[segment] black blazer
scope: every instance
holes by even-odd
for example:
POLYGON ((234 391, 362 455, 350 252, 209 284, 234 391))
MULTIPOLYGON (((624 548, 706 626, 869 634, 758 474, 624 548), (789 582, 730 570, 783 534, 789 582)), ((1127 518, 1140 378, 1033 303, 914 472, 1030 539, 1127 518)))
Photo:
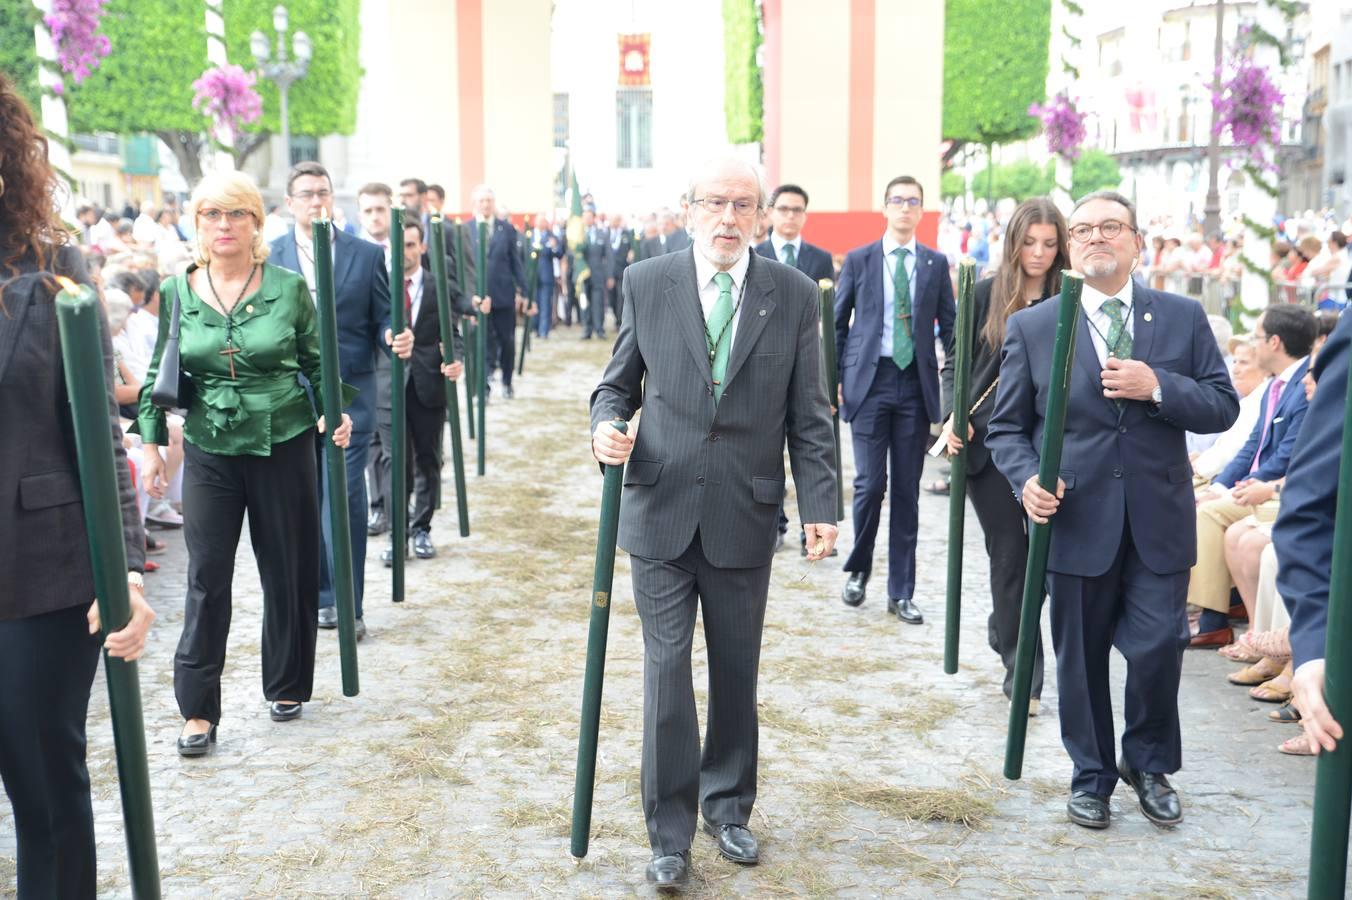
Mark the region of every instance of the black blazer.
MULTIPOLYGON (((19 276, 0 284, 0 420, 7 424, 0 444, 0 576, 0 622, 89 605, 94 599, 94 584, 54 302, 56 287, 49 277, 36 275, 39 263, 30 256, 18 261, 19 276)), ((108 387, 108 413, 114 448, 128 570, 144 569, 144 536, 112 391, 113 351, 106 323, 102 318, 103 373, 108 387)), ((70 246, 59 249, 52 269, 84 284, 90 283, 79 249, 70 246)))
MULTIPOLYGON (((410 324, 414 334, 413 356, 406 362, 404 373, 406 386, 411 380, 420 403, 426 407, 439 408, 445 406, 444 377, 441 373, 440 325, 437 286, 424 256, 423 271, 423 293, 416 320, 410 324)), ((469 299, 460 292, 456 283, 448 278, 448 287, 451 298, 454 358, 462 361, 464 357, 464 347, 458 319, 473 312, 469 299)), ((391 409, 392 370, 390 361, 382 356, 377 365, 377 402, 380 409, 391 409)))
MULTIPOLYGON (((819 282, 824 279, 835 281, 836 275, 832 258, 828 251, 802 240, 794 266, 815 282, 819 282)), ((779 260, 774 250, 772 240, 768 238, 754 248, 756 253, 766 258, 779 260)))
MULTIPOLYGON (((495 219, 488 227, 488 244, 485 252, 486 284, 487 294, 491 299, 493 309, 514 309, 516 293, 524 295, 526 291, 524 270, 518 248, 517 231, 506 219, 495 219)), ((471 219, 467 224, 470 230, 469 240, 476 266, 478 261, 479 226, 477 220, 471 219)), ((471 294, 478 294, 477 285, 471 285, 471 294)), ((467 259, 467 269, 471 266, 467 259)))
MULTIPOLYGON (((994 278, 986 278, 975 285, 973 304, 972 357, 968 404, 969 411, 985 394, 985 398, 970 416, 969 422, 975 434, 967 447, 967 469, 969 474, 977 474, 985 468, 991 457, 985 441, 989 424, 995 408, 995 392, 992 388, 999 374, 1001 359, 1001 347, 989 347, 982 336, 990 311, 994 278)), ((953 384, 957 347, 954 352, 947 354, 941 374, 944 403, 943 417, 946 421, 953 411, 953 384)))

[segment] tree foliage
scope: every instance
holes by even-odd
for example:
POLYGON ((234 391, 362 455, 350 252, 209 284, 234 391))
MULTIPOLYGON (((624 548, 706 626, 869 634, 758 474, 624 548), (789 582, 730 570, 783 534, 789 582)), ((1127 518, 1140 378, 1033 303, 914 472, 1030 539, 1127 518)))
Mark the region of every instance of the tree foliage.
MULTIPOLYGON (((363 72, 359 64, 359 26, 360 0, 287 0, 290 35, 303 30, 313 42, 313 55, 305 77, 292 85, 288 94, 290 132, 303 135, 352 134, 355 129, 357 99, 363 72)), ((257 29, 269 37, 275 57, 275 34, 272 24, 272 11, 278 0, 230 0, 224 4, 228 61, 250 69, 256 68, 250 52, 250 34, 257 29)), ((260 77, 257 87, 263 98, 263 117, 252 129, 280 132, 280 99, 274 83, 260 77)), ((193 78, 207 67, 204 56, 193 78)), ((201 0, 196 4, 201 18, 201 0)))
POLYGON ((1072 169, 1070 192, 1072 199, 1077 200, 1094 191, 1118 188, 1122 179, 1117 162, 1103 150, 1093 149, 1084 151, 1074 163, 1072 169))
POLYGON ((981 144, 1004 143, 1034 135, 1039 122, 1028 113, 1029 106, 1044 99, 1049 65, 1049 44, 1051 29, 1051 0, 1008 0, 995 8, 986 0, 946 0, 943 115, 943 138, 981 144))
POLYGON ((38 67, 34 37, 34 25, 41 19, 37 9, 31 2, 0 2, 0 71, 15 84, 19 93, 29 104, 36 116, 40 115, 39 104, 40 92, 38 80, 38 67))
POLYGON ((940 193, 942 199, 948 200, 964 196, 966 189, 966 182, 964 177, 958 172, 950 170, 941 173, 940 193))
MULTIPOLYGON (((1017 203, 1033 197, 1049 195, 1055 186, 1055 163, 1050 161, 1044 166, 1039 166, 1031 162, 1024 161, 995 166, 992 193, 993 199, 1013 198, 1017 203)), ((990 169, 984 169, 973 178, 973 189, 979 195, 985 194, 991 174, 990 169)))
POLYGON ((755 0, 723 0, 724 49, 725 53, 725 115, 727 138, 732 143, 750 143, 763 140, 763 84, 757 54, 762 41, 759 29, 759 20, 755 0))

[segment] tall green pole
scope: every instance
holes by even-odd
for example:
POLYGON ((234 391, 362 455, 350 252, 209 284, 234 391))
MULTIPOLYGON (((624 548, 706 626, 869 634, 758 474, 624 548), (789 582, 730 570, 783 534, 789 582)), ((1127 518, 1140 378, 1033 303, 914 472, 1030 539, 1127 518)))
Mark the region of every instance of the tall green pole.
MULTIPOLYGON (((571 854, 580 860, 588 853, 607 638, 624 466, 605 465, 605 469, 595 557, 579 740, 571 831, 571 854)), ((611 423, 620 433, 627 433, 627 422, 617 420, 611 423)))
POLYGON ((837 522, 844 520, 844 492, 840 430, 839 395, 839 374, 836 355, 834 313, 835 288, 831 279, 821 279, 819 283, 821 306, 823 368, 825 372, 828 395, 833 412, 835 478, 836 478, 837 522))
MULTIPOLYGON (((407 426, 406 417, 405 360, 391 353, 391 446, 390 515, 392 552, 392 602, 403 602, 405 597, 405 552, 407 528, 406 459, 407 426)), ((407 327, 405 303, 403 246, 404 242, 404 209, 396 208, 391 211, 391 256, 389 282, 391 306, 391 331, 397 336, 407 327)))
MULTIPOLYGON (((465 389, 468 437, 472 440, 476 439, 474 398, 477 382, 474 376, 475 331, 467 324, 465 328, 464 340, 465 352, 463 381, 465 389)), ((465 227, 458 218, 454 221, 455 237, 455 247, 458 278, 464 292, 473 296, 477 287, 472 291, 466 275, 464 252, 465 227)))
POLYGON ((967 447, 974 302, 975 261, 965 257, 959 264, 956 322, 953 412, 953 432, 963 438, 963 448, 950 460, 950 482, 947 587, 945 633, 944 672, 951 675, 957 673, 961 606, 963 547, 966 506, 967 447))
MULTIPOLYGON (((485 475, 486 446, 486 418, 487 380, 490 367, 487 358, 487 316, 481 310, 476 313, 477 334, 476 339, 476 381, 478 409, 477 475, 481 477, 485 475)), ((484 298, 488 297, 487 280, 487 245, 490 238, 487 221, 478 223, 479 237, 477 252, 477 281, 479 297, 484 298)))
MULTIPOLYGON (((92 288, 71 284, 59 294, 56 304, 62 357, 77 452, 83 508, 103 637, 126 626, 131 619, 122 517, 109 416, 109 393, 101 363, 104 358, 101 330, 103 319, 102 308, 92 288)), ((104 657, 133 897, 139 900, 159 900, 161 891, 137 662, 109 656, 105 650, 104 657)))
MULTIPOLYGON (((330 436, 342 423, 342 386, 337 333, 332 249, 332 222, 326 217, 312 222, 314 246, 322 378, 322 406, 327 430, 323 442, 326 465, 333 583, 336 601, 343 694, 351 698, 359 693, 359 683, 356 641, 352 546, 350 526, 345 452, 331 443, 330 436)), ((391 499, 396 504, 405 502, 401 496, 391 499)), ((395 556, 402 555, 403 547, 397 547, 395 556)))
MULTIPOLYGON (((451 439, 453 468, 460 535, 468 538, 470 530, 466 490, 460 414, 456 384, 448 379, 445 383, 446 402, 451 439)), ((438 307, 443 363, 449 365, 455 361, 453 312, 451 308, 449 286, 444 254, 432 253, 431 260, 433 275, 437 289, 438 307)), ((431 217, 432 247, 444 247, 444 220, 439 215, 431 217)), ((458 228, 455 238, 459 238, 458 228)), ((467 376, 462 372, 462 379, 467 376)))
MULTIPOLYGON (((1029 547, 1011 700, 1004 772, 1006 778, 1016 780, 1021 777, 1035 654, 1040 635, 1041 613, 1051 532, 1055 519, 1054 515, 1044 524, 1030 523, 1029 547)), ((1046 405, 1038 478, 1042 489, 1055 493, 1061 461, 1070 376, 1080 311, 1083 276, 1077 272, 1064 270, 1053 352, 1052 368, 1046 405)))
MULTIPOLYGON (((1344 656, 1352 644, 1352 370, 1350 366, 1348 390, 1344 413, 1327 621, 1325 664, 1325 694, 1328 707, 1334 719, 1346 725, 1352 718, 1352 661, 1344 656)), ((1352 748, 1346 735, 1334 751, 1321 751, 1317 764, 1308 894, 1312 900, 1343 897, 1345 892, 1349 830, 1349 808, 1352 803, 1352 748)))
POLYGON ((517 370, 518 375, 523 374, 525 357, 529 350, 532 327, 532 317, 529 312, 529 308, 535 301, 538 264, 538 252, 529 244, 532 240, 531 232, 527 231, 526 236, 528 257, 525 264, 527 291, 526 311, 524 315, 522 339, 517 370))

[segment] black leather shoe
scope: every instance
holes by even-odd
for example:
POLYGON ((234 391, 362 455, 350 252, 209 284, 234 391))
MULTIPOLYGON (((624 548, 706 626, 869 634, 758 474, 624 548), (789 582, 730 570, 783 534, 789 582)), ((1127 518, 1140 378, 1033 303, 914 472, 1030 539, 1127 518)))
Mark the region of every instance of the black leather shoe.
POLYGON ((755 865, 759 862, 758 843, 754 836, 746 826, 731 823, 716 826, 704 819, 702 828, 706 833, 716 838, 720 855, 731 861, 746 865, 755 865))
POLYGON ((381 511, 375 511, 369 515, 367 528, 369 536, 374 536, 388 532, 390 525, 387 516, 381 511))
POLYGON ((902 622, 915 625, 923 624, 923 615, 912 599, 901 599, 889 598, 887 608, 888 615, 896 615, 902 622))
POLYGON ((503 391, 504 397, 507 399, 514 399, 514 391, 513 386, 509 384, 504 386, 503 391))
MULTIPOLYGON (((394 552, 392 546, 388 546, 381 553, 380 558, 385 568, 392 568, 393 558, 394 552)), ((406 546, 405 559, 412 559, 412 553, 406 546)))
POLYGON ((842 593, 842 600, 848 607, 859 607, 864 601, 866 593, 866 585, 869 578, 869 572, 851 572, 842 593))
POLYGON ((664 856, 654 856, 648 865, 646 871, 646 881, 655 885, 660 890, 671 890, 678 889, 687 883, 689 874, 689 850, 676 854, 664 856))
POLYGON ((436 550, 430 539, 430 533, 424 530, 414 531, 412 541, 414 554, 419 559, 429 559, 436 556, 436 550))
POLYGON ((318 611, 318 627, 324 629, 333 629, 337 627, 336 607, 321 607, 318 611))
POLYGON ((217 738, 217 726, 213 723, 207 732, 193 735, 186 735, 180 734, 176 742, 177 750, 180 756, 191 758, 208 755, 217 738))
POLYGON ((1099 829, 1108 828, 1110 821, 1109 796, 1085 791, 1073 791, 1067 806, 1067 814, 1072 823, 1088 828, 1099 829))
POLYGON ((362 618, 355 618, 355 636, 357 641, 363 640, 367 634, 367 629, 362 618))
POLYGON ((1165 775, 1142 772, 1131 767, 1123 759, 1118 762, 1119 774, 1136 792, 1141 810, 1148 820, 1158 825, 1165 826, 1177 825, 1182 822, 1183 817, 1180 800, 1177 793, 1170 785, 1165 775))
POLYGON ((288 703, 277 701, 273 701, 270 705, 270 716, 273 721, 280 722, 295 720, 301 717, 303 704, 298 702, 288 703))

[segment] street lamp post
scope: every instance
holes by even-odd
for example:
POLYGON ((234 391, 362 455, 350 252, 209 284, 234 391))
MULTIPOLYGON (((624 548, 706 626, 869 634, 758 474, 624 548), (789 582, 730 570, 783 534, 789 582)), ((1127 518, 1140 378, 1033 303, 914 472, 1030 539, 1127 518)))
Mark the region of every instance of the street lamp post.
POLYGON ((311 41, 303 31, 296 31, 292 37, 291 59, 287 56, 286 35, 288 24, 288 12, 285 6, 277 5, 273 12, 273 26, 276 33, 276 58, 272 60, 269 39, 263 32, 256 30, 251 34, 251 52, 263 76, 277 84, 280 100, 280 123, 285 162, 283 169, 289 168, 291 148, 288 101, 289 86, 305 76, 312 53, 311 41))

